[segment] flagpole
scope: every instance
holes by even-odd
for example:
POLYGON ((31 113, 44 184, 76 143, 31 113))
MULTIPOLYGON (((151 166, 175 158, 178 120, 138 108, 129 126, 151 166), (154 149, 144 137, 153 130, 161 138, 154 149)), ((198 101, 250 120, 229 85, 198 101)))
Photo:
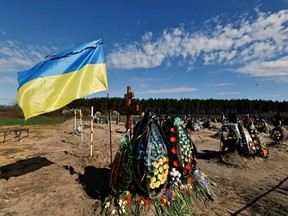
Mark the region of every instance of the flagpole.
POLYGON ((111 116, 110 109, 109 96, 109 92, 107 92, 108 104, 109 119, 109 127, 110 141, 110 161, 112 165, 112 156, 113 152, 112 151, 112 138, 111 123, 111 116))

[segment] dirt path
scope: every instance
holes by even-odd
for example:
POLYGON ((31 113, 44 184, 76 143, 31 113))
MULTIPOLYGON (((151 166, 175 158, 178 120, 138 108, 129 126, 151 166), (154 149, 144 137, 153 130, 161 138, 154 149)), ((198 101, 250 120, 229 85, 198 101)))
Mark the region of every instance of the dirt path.
MULTIPOLYGON (((69 121, 57 126, 30 126, 30 138, 24 138, 19 142, 12 139, 6 143, 0 143, 0 215, 86 215, 99 215, 101 202, 105 197, 108 190, 109 166, 111 161, 109 143, 110 145, 109 125, 94 125, 93 157, 90 157, 90 129, 89 122, 84 122, 85 127, 83 143, 79 136, 73 134, 73 121, 69 121)), ((210 178, 215 184, 210 186, 217 199, 206 204, 200 203, 195 204, 196 215, 288 215, 288 150, 287 145, 272 145, 268 135, 261 134, 269 145, 270 155, 268 159, 258 158, 244 158, 235 153, 219 155, 219 140, 213 137, 216 131, 203 129, 198 132, 191 132, 192 137, 196 144, 199 153, 197 161, 199 166, 210 178)), ((111 125, 113 149, 113 159, 120 145, 120 137, 124 136, 125 129, 123 125, 111 125)))

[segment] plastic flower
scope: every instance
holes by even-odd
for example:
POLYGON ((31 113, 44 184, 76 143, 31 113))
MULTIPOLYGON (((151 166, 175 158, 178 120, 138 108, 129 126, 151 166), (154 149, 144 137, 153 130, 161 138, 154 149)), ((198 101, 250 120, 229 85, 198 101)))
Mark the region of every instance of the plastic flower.
POLYGON ((170 137, 170 142, 175 143, 176 142, 176 138, 174 137, 170 137))
POLYGON ((158 162, 159 163, 155 162, 154 165, 155 168, 158 168, 160 163, 158 162))
POLYGON ((144 206, 150 205, 149 204, 149 200, 147 199, 146 198, 144 202, 144 206))
POLYGON ((179 161, 178 160, 174 160, 173 163, 174 166, 177 167, 179 166, 179 161))
POLYGON ((177 154, 177 148, 175 147, 174 146, 171 150, 171 151, 173 154, 177 154))
POLYGON ((163 173, 163 167, 161 167, 163 166, 159 167, 159 173, 163 173))
POLYGON ((110 202, 108 202, 105 204, 105 208, 109 208, 110 206, 110 202))
POLYGON ((161 204, 162 206, 166 206, 166 203, 167 201, 165 197, 162 197, 161 200, 161 204))
POLYGON ((175 133, 175 129, 172 127, 171 129, 170 127, 170 132, 173 133, 175 133))
POLYGON ((158 188, 159 187, 161 183, 158 181, 156 182, 155 183, 155 188, 158 188))
POLYGON ((187 180, 188 184, 189 182, 190 184, 195 182, 195 180, 192 176, 188 178, 187 180))
POLYGON ((125 204, 129 204, 127 205, 131 204, 131 199, 130 198, 126 198, 125 202, 127 203, 125 204))
POLYGON ((191 164, 187 164, 185 167, 186 170, 190 170, 191 168, 191 164))

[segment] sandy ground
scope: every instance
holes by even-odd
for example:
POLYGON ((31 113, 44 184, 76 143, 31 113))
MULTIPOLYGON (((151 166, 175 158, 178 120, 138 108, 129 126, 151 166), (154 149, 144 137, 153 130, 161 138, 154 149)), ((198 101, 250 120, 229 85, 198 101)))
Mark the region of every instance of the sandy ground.
MULTIPOLYGON (((84 215, 99 215, 101 202, 109 190, 108 180, 110 171, 109 166, 120 145, 120 137, 124 137, 125 129, 123 125, 111 124, 112 151, 112 158, 110 152, 110 136, 108 124, 94 124, 93 143, 93 156, 90 158, 90 122, 84 122, 85 128, 82 142, 81 137, 74 134, 74 122, 72 120, 56 126, 30 126, 30 136, 22 138, 19 143, 12 135, 8 142, 2 143, 4 133, 0 133, 0 215, 65 215, 69 216, 84 215)), ((191 132, 192 137, 196 144, 198 151, 198 157, 197 162, 199 166, 215 184, 210 186, 216 198, 208 203, 195 203, 195 215, 283 215, 288 214, 288 153, 287 140, 284 145, 272 143, 268 134, 261 134, 269 146, 270 154, 268 159, 258 158, 244 158, 235 153, 219 155, 219 139, 212 137, 217 131, 209 129, 202 129, 198 132, 191 132)))

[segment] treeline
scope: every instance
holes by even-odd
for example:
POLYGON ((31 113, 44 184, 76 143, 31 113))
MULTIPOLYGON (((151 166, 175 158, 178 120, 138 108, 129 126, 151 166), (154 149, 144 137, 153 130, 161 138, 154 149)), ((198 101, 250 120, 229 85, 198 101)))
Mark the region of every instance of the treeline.
MULTIPOLYGON (((169 114, 188 115, 186 114, 195 115, 218 115, 222 113, 226 114, 231 113, 243 114, 248 113, 259 114, 268 113, 272 114, 283 113, 288 113, 288 102, 286 101, 278 102, 280 101, 264 100, 233 99, 232 100, 216 99, 146 99, 140 99, 132 99, 132 105, 136 105, 136 104, 140 106, 140 112, 144 111, 148 108, 150 108, 158 114, 169 114)), ((107 114, 109 110, 112 111, 116 111, 121 114, 125 114, 125 107, 127 107, 127 102, 125 98, 105 98, 101 98, 77 99, 67 106, 72 109, 79 108, 88 108, 92 106, 94 107, 94 110, 98 111, 104 114, 107 114)))

